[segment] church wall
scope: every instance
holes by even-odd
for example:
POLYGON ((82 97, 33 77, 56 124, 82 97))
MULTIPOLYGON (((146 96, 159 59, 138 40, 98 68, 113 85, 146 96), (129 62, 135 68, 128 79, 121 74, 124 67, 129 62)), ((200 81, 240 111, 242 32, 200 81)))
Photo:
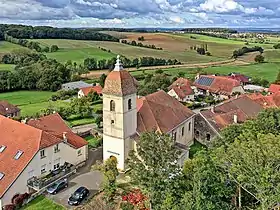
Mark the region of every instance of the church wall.
POLYGON ((190 118, 174 129, 172 130, 171 134, 172 136, 172 132, 174 136, 176 133, 176 142, 181 144, 189 146, 193 144, 194 136, 194 117, 192 117, 190 118), (182 132, 182 129, 184 129, 184 132, 182 132))

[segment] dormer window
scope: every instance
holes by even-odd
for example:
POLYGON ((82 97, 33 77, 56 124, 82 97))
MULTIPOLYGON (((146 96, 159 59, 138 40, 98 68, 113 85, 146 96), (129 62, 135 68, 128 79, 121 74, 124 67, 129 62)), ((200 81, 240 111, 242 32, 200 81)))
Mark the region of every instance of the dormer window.
POLYGON ((4 178, 5 174, 1 172, 0 173, 0 180, 2 180, 4 178))
POLYGON ((128 101, 128 110, 131 110, 132 108, 132 100, 130 98, 128 101))
POLYGON ((0 153, 4 152, 4 151, 6 148, 7 147, 3 145, 1 146, 0 147, 0 153))
POLYGON ((112 99, 110 102, 110 111, 115 111, 115 103, 112 99))
POLYGON ((19 151, 21 150, 17 151, 16 155, 14 157, 15 160, 17 160, 22 156, 23 152, 24 151, 19 151))

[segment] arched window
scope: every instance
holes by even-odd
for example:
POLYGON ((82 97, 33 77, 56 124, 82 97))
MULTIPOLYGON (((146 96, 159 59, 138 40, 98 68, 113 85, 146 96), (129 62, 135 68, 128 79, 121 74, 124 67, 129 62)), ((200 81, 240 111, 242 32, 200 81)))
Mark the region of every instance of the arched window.
POLYGON ((112 99, 110 102, 110 111, 115 111, 115 103, 112 99))
POLYGON ((189 132, 191 129, 191 121, 189 124, 189 132))
POLYGON ((132 102, 130 98, 128 101, 128 110, 131 110, 132 108, 132 102))
POLYGON ((184 128, 183 126, 181 132, 182 136, 184 136, 184 128))

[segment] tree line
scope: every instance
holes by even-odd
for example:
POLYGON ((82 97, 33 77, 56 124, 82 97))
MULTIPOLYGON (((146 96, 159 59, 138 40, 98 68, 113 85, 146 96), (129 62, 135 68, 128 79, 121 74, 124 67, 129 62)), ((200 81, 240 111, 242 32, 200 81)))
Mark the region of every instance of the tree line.
POLYGON ((234 49, 232 57, 235 58, 236 58, 243 55, 247 53, 259 51, 261 53, 265 52, 264 51, 264 49, 262 47, 258 46, 250 47, 252 48, 248 47, 245 46, 243 47, 241 49, 235 50, 234 49))
POLYGON ((276 44, 273 46, 275 50, 276 49, 280 49, 280 43, 279 43, 277 44, 276 44))
POLYGON ((34 41, 30 41, 26 39, 21 39, 13 38, 13 37, 6 34, 4 36, 4 40, 15 44, 22 45, 20 46, 26 47, 32 50, 34 50, 38 52, 47 52, 45 53, 51 52, 55 52, 59 50, 59 47, 56 45, 51 45, 51 47, 47 46, 43 46, 38 42, 34 41))
POLYGON ((70 81, 71 77, 71 70, 64 65, 60 63, 53 59, 47 59, 46 55, 34 53, 29 51, 20 51, 4 55, 2 58, 2 63, 11 64, 16 64, 14 71, 0 71, 0 91, 2 92, 18 90, 30 90, 34 89, 41 90, 48 90, 55 91, 59 89, 63 83, 70 81))
POLYGON ((121 40, 121 43, 130 45, 135 46, 147 48, 158 50, 162 50, 164 49, 160 47, 156 47, 154 44, 150 45, 144 45, 143 43, 139 42, 138 43, 134 40, 130 42, 126 40, 121 40))
POLYGON ((183 29, 181 30, 189 33, 204 32, 211 32, 226 33, 238 33, 238 31, 233 29, 223 28, 185 28, 187 29, 183 29))
POLYGON ((0 30, 2 34, 2 40, 3 38, 3 34, 6 34, 15 38, 22 39, 64 39, 85 40, 108 41, 119 42, 119 39, 111 35, 98 32, 97 29, 84 29, 62 28, 57 28, 46 26, 35 26, 17 25, 9 24, 11 25, 4 24, 0 24, 0 30))
MULTIPOLYGON (((134 67, 138 68, 142 66, 144 67, 147 66, 152 66, 171 65, 178 65, 182 63, 176 59, 171 59, 165 60, 167 59, 148 57, 144 57, 132 59, 130 59, 124 56, 121 56, 121 60, 124 67, 134 67)), ((86 69, 90 71, 93 70, 97 70, 108 69, 112 70, 113 69, 116 62, 116 57, 107 60, 105 59, 98 60, 94 58, 86 58, 84 61, 84 65, 86 69)))

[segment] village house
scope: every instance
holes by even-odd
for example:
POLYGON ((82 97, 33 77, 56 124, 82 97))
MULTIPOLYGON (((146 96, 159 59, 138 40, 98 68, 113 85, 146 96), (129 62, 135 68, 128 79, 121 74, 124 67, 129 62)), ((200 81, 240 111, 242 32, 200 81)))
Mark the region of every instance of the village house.
POLYGON ((177 99, 177 100, 181 102, 185 102, 194 101, 194 91, 191 86, 191 82, 187 79, 183 78, 179 78, 174 82, 173 82, 171 86, 169 88, 168 94, 173 97, 177 99))
POLYGON ((256 102, 246 95, 242 95, 237 97, 229 99, 223 103, 212 108, 208 110, 202 111, 195 116, 195 125, 194 127, 195 139, 201 143, 207 145, 214 137, 219 136, 220 131, 224 128, 232 124, 242 123, 247 120, 256 117, 259 112, 263 110, 263 108, 260 104, 256 102))
POLYGON ((55 181, 72 172, 79 166, 85 163, 88 157, 88 146, 85 140, 73 133, 58 114, 54 114, 35 120, 31 120, 27 122, 29 124, 22 123, 0 116, 0 131, 1 135, 0 152, 0 210, 5 205, 10 204, 14 195, 20 193, 40 191, 55 181))
POLYGON ((77 81, 75 82, 71 82, 63 84, 62 83, 62 87, 61 89, 66 91, 69 90, 74 90, 78 89, 77 90, 82 88, 91 87, 94 85, 90 84, 89 84, 83 81, 77 81))
POLYGON ((99 85, 95 85, 97 86, 88 87, 80 88, 80 89, 78 93, 78 98, 81 98, 86 96, 91 92, 95 92, 100 96, 102 96, 102 87, 99 85))
POLYGON ((124 70, 122 65, 118 57, 114 70, 109 73, 105 81, 105 85, 103 91, 103 159, 105 160, 113 156, 117 158, 119 170, 126 170, 125 160, 126 160, 130 151, 136 149, 137 142, 141 133, 155 131, 168 134, 172 137, 174 143, 181 152, 178 163, 182 165, 184 160, 188 157, 189 146, 193 144, 194 113, 175 99, 163 91, 159 91, 141 98, 137 98, 137 85, 134 78, 130 74, 128 71, 124 70))
POLYGON ((2 100, 1 102, 0 100, 0 115, 2 115, 6 117, 19 117, 20 115, 20 109, 16 106, 11 104, 7 101, 2 100))
POLYGON ((214 96, 215 100, 223 100, 228 99, 235 94, 244 94, 245 92, 240 82, 234 79, 222 76, 208 75, 197 75, 194 84, 194 86, 198 89, 195 91, 197 95, 210 95, 214 96))
POLYGON ((271 84, 268 90, 269 94, 272 94, 280 92, 280 84, 271 84))
POLYGON ((226 77, 229 78, 234 79, 240 82, 243 86, 249 83, 250 81, 250 79, 246 76, 242 74, 238 73, 232 73, 228 76, 226 77))
POLYGON ((248 95, 248 97, 249 97, 257 103, 261 105, 264 108, 279 108, 280 106, 280 92, 279 92, 265 96, 259 93, 256 93, 248 95))

